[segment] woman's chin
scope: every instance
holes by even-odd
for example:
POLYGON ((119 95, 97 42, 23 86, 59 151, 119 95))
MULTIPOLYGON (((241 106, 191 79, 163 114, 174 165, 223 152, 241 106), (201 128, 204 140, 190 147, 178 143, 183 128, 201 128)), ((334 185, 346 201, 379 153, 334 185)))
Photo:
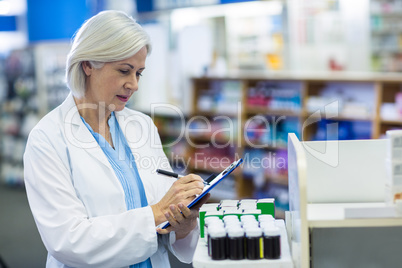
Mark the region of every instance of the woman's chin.
POLYGON ((123 103, 121 104, 112 104, 108 105, 108 108, 110 112, 114 112, 113 111, 117 112, 122 111, 125 107, 125 102, 123 105, 123 103))

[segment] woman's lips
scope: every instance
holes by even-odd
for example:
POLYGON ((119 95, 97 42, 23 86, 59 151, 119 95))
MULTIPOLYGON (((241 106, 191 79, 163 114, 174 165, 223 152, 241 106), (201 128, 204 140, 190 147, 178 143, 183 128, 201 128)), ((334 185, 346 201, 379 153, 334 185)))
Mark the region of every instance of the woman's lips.
POLYGON ((129 98, 128 96, 121 95, 117 95, 117 97, 120 101, 125 102, 127 102, 129 98))

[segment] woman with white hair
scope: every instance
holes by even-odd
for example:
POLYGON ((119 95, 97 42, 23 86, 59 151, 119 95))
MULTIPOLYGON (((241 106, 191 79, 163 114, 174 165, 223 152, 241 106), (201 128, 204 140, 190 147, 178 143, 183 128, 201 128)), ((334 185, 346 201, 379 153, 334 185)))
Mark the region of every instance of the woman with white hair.
POLYGON ((194 208, 188 209, 187 204, 203 191, 203 181, 199 176, 190 174, 178 180, 156 175, 155 169, 172 169, 163 151, 157 129, 149 117, 139 112, 128 109, 125 105, 134 92, 138 90, 138 82, 145 69, 146 56, 151 52, 150 39, 141 26, 123 12, 115 11, 104 11, 87 20, 75 35, 71 50, 67 58, 66 79, 71 93, 61 105, 46 115, 30 133, 24 156, 24 176, 29 203, 43 242, 48 251, 47 267, 169 267, 167 249, 183 262, 191 263, 199 235, 197 220, 199 206, 206 202, 207 196, 194 208), (171 226, 163 230, 159 226, 168 220, 171 226))

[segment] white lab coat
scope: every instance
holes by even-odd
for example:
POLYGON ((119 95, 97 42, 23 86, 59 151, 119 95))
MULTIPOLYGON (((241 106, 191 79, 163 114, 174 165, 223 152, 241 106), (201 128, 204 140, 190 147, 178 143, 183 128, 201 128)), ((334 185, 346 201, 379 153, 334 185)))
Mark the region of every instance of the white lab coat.
MULTIPOLYGON (((176 241, 174 231, 167 235, 157 235, 151 206, 127 211, 123 189, 105 155, 81 119, 71 93, 62 104, 44 117, 30 133, 24 156, 24 172, 26 189, 30 206, 43 242, 48 251, 47 267, 126 267, 131 264, 143 261, 150 257, 154 268, 170 267, 167 251, 168 249, 183 262, 191 262, 198 239, 199 229, 194 229, 186 238, 176 241)), ((149 117, 141 113, 126 108, 115 115, 135 157, 139 173, 143 183, 149 205, 157 203, 175 180, 154 174, 156 168, 170 169, 170 165, 162 149, 160 139, 155 126, 149 117)))

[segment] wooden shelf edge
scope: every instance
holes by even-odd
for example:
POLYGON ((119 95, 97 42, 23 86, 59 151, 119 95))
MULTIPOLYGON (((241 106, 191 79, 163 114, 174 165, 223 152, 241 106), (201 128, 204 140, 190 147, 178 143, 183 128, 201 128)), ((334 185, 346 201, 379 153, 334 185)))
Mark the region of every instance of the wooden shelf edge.
POLYGON ((198 109, 192 114, 191 114, 190 118, 197 116, 213 117, 220 116, 236 117, 240 115, 237 113, 232 113, 224 111, 217 111, 213 110, 209 111, 198 110, 198 109))
POLYGON ((396 120, 381 119, 380 122, 381 124, 392 125, 401 125, 402 127, 402 117, 400 120, 394 119, 396 120))
POLYGON ((307 118, 314 118, 312 119, 320 118, 321 120, 325 119, 325 120, 344 121, 370 121, 368 122, 374 121, 374 118, 372 117, 355 117, 343 116, 339 116, 328 118, 317 116, 312 115, 312 112, 304 111, 302 117, 307 118))
POLYGON ((246 114, 251 115, 260 115, 258 114, 268 115, 283 116, 300 117, 302 113, 300 108, 300 111, 284 110, 277 110, 261 107, 252 107, 248 106, 244 109, 246 110, 246 114))

